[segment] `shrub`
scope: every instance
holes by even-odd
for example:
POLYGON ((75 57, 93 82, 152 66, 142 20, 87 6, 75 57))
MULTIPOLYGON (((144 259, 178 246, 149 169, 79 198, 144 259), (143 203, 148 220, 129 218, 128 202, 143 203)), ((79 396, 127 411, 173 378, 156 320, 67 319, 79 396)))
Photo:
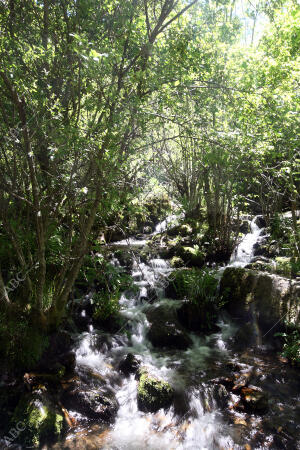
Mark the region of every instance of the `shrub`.
POLYGON ((101 293, 96 293, 93 297, 93 303, 95 304, 95 308, 94 317, 101 320, 105 321, 111 317, 117 315, 120 309, 119 301, 120 295, 120 291, 116 291, 113 295, 108 292, 104 293, 100 292, 101 293))
POLYGON ((200 270, 196 268, 191 268, 193 269, 175 271, 172 276, 173 280, 172 282, 174 286, 177 295, 180 299, 186 297, 191 303, 197 304, 217 301, 217 291, 218 281, 215 276, 214 272, 207 269, 200 270))
POLYGON ((295 330, 290 333, 276 333, 275 336, 279 336, 283 337, 284 340, 283 349, 282 355, 287 358, 293 363, 300 364, 300 332, 297 330, 295 330))

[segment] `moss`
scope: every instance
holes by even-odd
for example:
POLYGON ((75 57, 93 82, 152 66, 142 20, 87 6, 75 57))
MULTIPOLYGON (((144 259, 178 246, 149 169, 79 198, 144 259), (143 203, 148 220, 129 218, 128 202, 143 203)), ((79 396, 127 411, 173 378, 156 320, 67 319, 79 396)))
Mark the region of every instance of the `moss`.
POLYGON ((161 408, 165 408, 169 407, 173 400, 174 392, 171 386, 166 382, 155 377, 150 376, 145 369, 140 369, 140 376, 138 388, 138 403, 139 409, 144 411, 151 412, 155 412, 161 408))
POLYGON ((220 287, 220 291, 222 298, 225 303, 229 302, 233 303, 238 302, 246 298, 251 290, 253 282, 254 275, 250 271, 243 268, 239 268, 229 267, 224 272, 221 280, 220 287))
POLYGON ((182 259, 182 258, 175 256, 171 259, 170 264, 172 268, 178 268, 183 266, 184 264, 183 260, 182 259))
POLYGON ((25 394, 21 399, 14 413, 13 419, 13 423, 16 424, 21 422, 23 425, 23 430, 19 437, 20 442, 32 447, 37 448, 44 442, 47 440, 52 440, 61 434, 63 426, 63 416, 56 411, 55 407, 43 399, 40 392, 32 395, 30 394, 25 394))
POLYGON ((276 273, 289 277, 291 276, 291 268, 292 270, 291 263, 291 258, 287 257, 277 257, 276 259, 275 257, 276 267, 276 273))
POLYGON ((184 262, 185 263, 190 266, 201 267, 204 265, 205 260, 205 256, 196 244, 194 247, 177 245, 176 252, 176 256, 177 256, 181 257, 184 262))
POLYGON ((245 267, 254 270, 266 272, 272 273, 274 268, 272 264, 262 261, 256 261, 256 262, 249 264, 245 267))

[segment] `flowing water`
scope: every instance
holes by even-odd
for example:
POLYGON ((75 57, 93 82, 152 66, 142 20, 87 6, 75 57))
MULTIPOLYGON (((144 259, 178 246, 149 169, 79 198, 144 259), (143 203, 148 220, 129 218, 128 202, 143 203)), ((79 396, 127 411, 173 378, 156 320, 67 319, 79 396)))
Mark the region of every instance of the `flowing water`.
MULTIPOLYGON (((121 312, 126 322, 118 332, 111 334, 95 330, 77 336, 76 352, 78 373, 81 378, 86 377, 88 373, 103 380, 115 394, 119 403, 116 419, 110 427, 92 423, 77 427, 70 431, 65 441, 52 447, 62 449, 94 449, 137 450, 180 449, 184 450, 205 449, 262 449, 299 448, 299 419, 300 415, 299 378, 297 372, 280 363, 276 357, 255 348, 236 349, 234 339, 239 327, 225 317, 219 319, 219 331, 206 336, 190 334, 192 345, 186 350, 170 350, 154 348, 147 337, 149 326, 147 311, 158 306, 172 310, 178 308, 181 302, 164 298, 164 288, 168 283, 168 277, 171 272, 168 262, 158 258, 143 262, 135 255, 132 267, 132 275, 138 289, 136 293, 125 292, 120 299, 121 312), (136 355, 152 374, 169 382, 175 390, 175 400, 170 408, 153 413, 140 412, 137 405, 137 381, 133 374, 126 378, 118 369, 119 363, 129 353, 136 355), (248 413, 233 406, 239 401, 238 396, 226 390, 216 379, 230 377, 251 379, 260 390, 267 391, 271 407, 265 414, 248 413), (151 299, 148 292, 155 293, 151 299)), ((243 240, 236 250, 231 260, 231 265, 244 266, 250 261, 254 244, 258 241, 261 231, 252 220, 251 231, 243 240)), ((128 243, 136 245, 135 239, 128 243)))
POLYGON ((255 244, 259 242, 262 238, 263 231, 256 223, 257 218, 255 217, 250 224, 250 233, 246 234, 239 245, 235 249, 231 257, 230 262, 230 266, 235 267, 244 267, 249 264, 253 255, 253 249, 255 244))

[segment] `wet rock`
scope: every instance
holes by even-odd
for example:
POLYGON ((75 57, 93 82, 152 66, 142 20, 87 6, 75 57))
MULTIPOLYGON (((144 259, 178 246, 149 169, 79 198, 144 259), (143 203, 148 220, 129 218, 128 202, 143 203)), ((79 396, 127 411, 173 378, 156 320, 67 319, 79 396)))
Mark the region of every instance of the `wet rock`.
POLYGON ((274 267, 272 263, 268 263, 262 260, 258 260, 254 262, 247 265, 246 268, 249 269, 265 272, 269 272, 269 273, 273 271, 274 267))
POLYGON ((239 228, 239 231, 244 234, 246 234, 250 233, 250 224, 248 220, 244 220, 241 224, 239 228))
POLYGON ((179 268, 184 266, 184 262, 183 259, 177 256, 175 256, 170 260, 170 264, 172 268, 179 268))
POLYGON ((253 247, 253 252, 254 256, 265 256, 265 257, 269 256, 268 247, 268 245, 257 242, 253 247))
POLYGON ((120 362, 119 366, 119 370, 120 370, 127 376, 131 373, 136 373, 138 370, 140 366, 141 362, 138 358, 131 353, 130 353, 120 362))
POLYGON ((66 372, 74 372, 76 364, 76 357, 75 352, 71 351, 63 354, 59 357, 59 361, 62 363, 66 370, 66 372))
POLYGON ((168 408, 171 404, 173 400, 174 396, 174 391, 172 387, 167 382, 149 374, 145 368, 139 370, 139 377, 138 392, 137 396, 138 406, 141 411, 150 412, 155 412, 162 408, 168 408))
POLYGON ((185 331, 178 323, 169 321, 165 322, 159 321, 161 322, 153 322, 148 333, 148 337, 152 344, 156 347, 164 348, 162 347, 181 349, 183 350, 187 348, 193 343, 185 331))
POLYGON ((58 438, 62 432, 64 420, 60 410, 53 402, 48 393, 41 389, 40 389, 32 393, 27 393, 22 396, 16 409, 11 423, 12 427, 19 424, 19 429, 21 430, 17 438, 18 441, 27 446, 33 448, 39 448, 41 444, 47 441, 52 441, 58 438))
POLYGON ((260 228, 265 228, 266 226, 266 221, 263 216, 260 215, 256 217, 255 224, 260 228))
POLYGON ((82 389, 77 385, 72 385, 63 393, 62 400, 63 405, 68 409, 79 412, 81 414, 90 419, 97 420, 110 421, 116 415, 118 407, 118 403, 112 391, 106 388, 90 389, 86 388, 82 389))
POLYGON ((203 331, 211 332, 216 331, 219 329, 214 322, 216 317, 214 306, 212 302, 209 305, 205 302, 196 304, 188 300, 184 300, 181 306, 177 311, 177 315, 180 323, 186 328, 190 331, 199 332, 205 332, 203 331))
POLYGON ((154 305, 146 311, 147 318, 150 323, 150 328, 148 332, 148 338, 155 347, 160 347, 185 349, 193 343, 184 329, 178 321, 176 313, 176 304, 171 303, 163 303, 158 306, 154 305))
POLYGON ((241 325, 248 322, 254 324, 256 320, 262 332, 266 332, 277 323, 277 329, 273 328, 273 333, 280 329, 281 320, 283 316, 287 324, 291 326, 298 326, 300 319, 300 305, 299 301, 300 293, 300 283, 273 274, 269 274, 246 269, 230 267, 224 271, 220 284, 220 295, 222 295, 223 301, 227 302, 226 307, 228 311, 234 318, 239 320, 241 325))
POLYGON ((261 413, 265 412, 268 408, 268 398, 267 394, 263 392, 260 388, 253 386, 250 386, 241 388, 241 395, 242 401, 245 406, 245 409, 251 412, 261 413))
POLYGON ((229 398, 229 394, 226 388, 223 384, 218 384, 214 385, 212 393, 214 399, 218 405, 219 407, 224 408, 227 406, 229 398))

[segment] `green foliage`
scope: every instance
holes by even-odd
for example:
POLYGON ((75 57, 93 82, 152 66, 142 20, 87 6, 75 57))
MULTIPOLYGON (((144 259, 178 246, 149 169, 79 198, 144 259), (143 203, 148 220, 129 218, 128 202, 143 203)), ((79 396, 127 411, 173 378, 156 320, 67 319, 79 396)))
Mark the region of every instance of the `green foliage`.
POLYGON ((97 291, 92 298, 92 302, 95 306, 95 310, 94 315, 97 319, 105 321, 111 317, 117 316, 120 308, 119 301, 122 292, 133 287, 133 282, 132 277, 125 272, 122 268, 114 265, 105 259, 103 255, 98 254, 92 255, 93 254, 86 256, 84 265, 82 267, 80 276, 77 283, 77 286, 86 286, 86 284, 95 284, 97 291))
POLYGON ((284 340, 283 350, 282 355, 287 358, 293 363, 300 364, 300 332, 297 330, 295 330, 289 333, 276 333, 275 336, 281 336, 284 340))
POLYGON ((217 291, 218 281, 214 272, 207 269, 200 270, 196 268, 188 269, 175 271, 172 275, 172 282, 178 298, 187 298, 192 303, 196 305, 201 305, 211 303, 215 303, 217 299, 217 291))
POLYGON ((111 317, 117 316, 120 309, 119 300, 121 294, 119 290, 118 290, 112 293, 108 292, 104 293, 96 293, 93 297, 93 301, 95 308, 94 317, 101 320, 105 321, 111 317))
POLYGON ((39 360, 43 352, 48 347, 48 338, 44 333, 40 332, 38 328, 29 324, 28 317, 24 316, 7 317, 5 314, 0 314, 0 358, 7 362, 11 368, 23 369, 27 370, 33 367, 39 360))
POLYGON ((276 273, 289 277, 291 276, 291 258, 289 257, 277 257, 276 259, 275 257, 276 269, 276 273))

